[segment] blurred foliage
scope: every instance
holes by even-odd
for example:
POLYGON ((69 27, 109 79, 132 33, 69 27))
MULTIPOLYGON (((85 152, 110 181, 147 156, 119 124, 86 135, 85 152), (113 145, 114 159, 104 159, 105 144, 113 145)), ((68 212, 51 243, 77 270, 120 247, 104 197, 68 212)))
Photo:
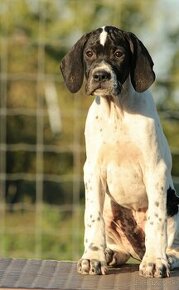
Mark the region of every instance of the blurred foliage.
MULTIPOLYGON (((104 25, 115 25, 125 30, 131 31, 138 35, 148 27, 154 27, 152 14, 156 7, 157 0, 136 1, 130 0, 121 1, 111 0, 94 0, 88 1, 74 0, 0 0, 0 90, 1 106, 6 98, 8 113, 6 128, 7 132, 6 141, 8 145, 28 144, 36 146, 37 138, 37 124, 36 111, 38 103, 38 96, 41 96, 41 111, 43 118, 43 145, 58 146, 59 152, 48 151, 44 153, 44 174, 59 176, 72 176, 74 169, 75 159, 73 153, 75 127, 79 128, 77 136, 80 148, 79 163, 81 177, 83 164, 85 159, 83 130, 88 107, 92 101, 92 97, 86 97, 83 90, 74 96, 69 93, 63 83, 62 77, 59 71, 59 62, 68 50, 83 33, 104 25), (61 110, 63 128, 59 134, 54 134, 50 125, 47 104, 45 97, 45 86, 48 81, 53 83, 58 93, 58 103, 61 110)), ((159 77, 154 92, 165 91, 164 97, 158 100, 158 107, 161 114, 161 120, 170 145, 174 149, 173 154, 173 175, 179 176, 179 157, 178 153, 179 143, 179 128, 178 124, 179 116, 177 112, 179 108, 179 52, 178 48, 179 35, 178 30, 166 31, 167 42, 173 44, 173 51, 171 55, 171 63, 168 73, 168 80, 163 80, 159 77)), ((71 258, 70 242, 68 246, 65 240, 71 241, 71 216, 63 218, 56 210, 53 214, 48 208, 44 217, 42 235, 43 258, 57 258, 59 253, 61 253, 60 259, 71 258), (56 238, 50 236, 51 227, 58 228, 63 235, 57 234, 56 238)), ((13 238, 14 234, 9 232, 5 234, 6 244, 6 252, 16 256, 32 257, 32 252, 35 248, 34 217, 34 212, 26 214, 20 213, 15 215, 11 212, 7 217, 6 225, 15 229, 18 225, 19 220, 24 220, 25 227, 23 232, 19 232, 17 239, 13 238), (28 238, 25 233, 28 227, 31 234, 28 238)), ((59 181, 47 180, 42 181, 44 190, 42 199, 45 203, 60 205, 74 202, 72 194, 74 184, 72 180, 60 182, 60 177, 59 181)), ((28 152, 24 150, 7 151, 7 173, 21 173, 36 174, 36 148, 28 152)), ((36 201, 35 182, 18 179, 17 181, 7 180, 6 203, 29 202, 33 203, 36 201)), ((84 197, 83 183, 80 182, 80 194, 84 197)))
MULTIPOLYGON (((37 1, 31 0, 26 0, 4 1, 0 0, 0 11, 1 21, 0 30, 1 44, 0 48, 2 57, 0 58, 2 74, 5 69, 5 73, 9 76, 7 86, 7 105, 9 110, 13 110, 21 109, 21 113, 17 112, 8 116, 7 123, 7 144, 17 144, 22 143, 35 145, 37 141, 36 131, 37 123, 35 112, 37 105, 37 97, 40 93, 42 99, 43 121, 43 130, 44 145, 56 145, 63 149, 67 146, 73 146, 74 130, 74 110, 77 109, 80 117, 77 122, 79 130, 79 144, 84 145, 83 131, 87 109, 92 100, 90 97, 85 97, 83 91, 77 95, 76 100, 71 96, 64 86, 59 70, 59 61, 66 52, 81 34, 104 24, 111 24, 136 33, 147 26, 151 26, 152 19, 151 14, 155 7, 156 1, 111 1, 105 0, 97 1, 93 0, 89 3, 81 0, 41 0, 37 1), (45 98, 45 87, 46 83, 51 78, 59 94, 58 102, 62 112, 62 116, 63 130, 61 134, 56 136, 51 130, 45 98), (23 114, 23 110, 34 110, 34 115, 23 114), (39 73, 43 75, 44 80, 39 79, 39 73), (6 55, 6 63, 3 58, 6 55)), ((172 98, 173 93, 178 91, 179 66, 178 65, 178 49, 172 55, 170 72, 171 78, 168 82, 158 82, 159 87, 165 88, 166 96, 159 104, 159 109, 162 111, 177 109, 178 105, 178 99, 172 98)), ((44 154, 44 173, 60 175, 72 174, 74 163, 72 151, 59 153, 48 152, 44 154)), ((13 152, 9 151, 7 154, 7 173, 21 172, 34 173, 36 172, 35 152, 13 152)), ((176 147, 178 143, 178 125, 174 126, 169 117, 164 123, 165 131, 172 146, 176 147), (175 134, 175 139, 171 137, 175 134)), ((168 41, 173 43, 178 42, 178 31, 173 31, 168 36, 168 41)), ((83 162, 85 158, 83 148, 80 155, 81 168, 81 176, 83 162)), ((60 194, 62 200, 69 195, 65 192, 72 187, 67 186, 65 191, 60 194)), ((179 168, 177 164, 174 164, 173 175, 179 175, 179 168)), ((1 86, 4 81, 1 77, 1 86)))
MULTIPOLYGON (((4 233, 4 240, 5 244, 4 255, 10 257, 19 258, 17 257, 32 258, 57 259, 62 260, 72 259, 74 257, 73 248, 73 243, 74 225, 72 217, 72 213, 68 212, 69 213, 62 212, 56 207, 51 207, 45 204, 42 209, 42 223, 38 226, 41 227, 37 229, 36 220, 36 214, 35 210, 27 211, 23 211, 12 212, 7 215, 5 221, 6 229, 4 233), (39 255, 36 248, 37 244, 37 241, 39 241, 39 234, 41 241, 41 254, 39 255), (16 239, 13 238, 16 233, 16 239)), ((81 207, 79 207, 74 216, 73 214, 73 218, 79 220, 79 228, 83 228, 83 211, 81 207)), ((83 233, 81 230, 78 237, 79 245, 79 252, 82 252, 83 244, 83 233)), ((80 256, 76 257, 79 258, 80 256)))

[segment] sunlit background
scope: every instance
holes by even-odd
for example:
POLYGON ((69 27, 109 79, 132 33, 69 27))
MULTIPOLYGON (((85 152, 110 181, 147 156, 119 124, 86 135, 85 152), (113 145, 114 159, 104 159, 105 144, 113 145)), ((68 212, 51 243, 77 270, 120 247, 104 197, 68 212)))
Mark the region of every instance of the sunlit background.
POLYGON ((179 2, 175 0, 120 0, 89 0, 0 0, 0 257, 64 259, 77 260, 82 253, 83 243, 83 222, 84 200, 83 173, 82 169, 85 158, 84 139, 83 135, 85 119, 92 97, 86 97, 83 91, 75 95, 70 94, 65 87, 59 71, 59 62, 68 50, 78 39, 83 33, 105 25, 114 25, 136 34, 148 48, 155 64, 154 69, 158 79, 151 88, 159 111, 163 127, 171 148, 173 157, 173 173, 175 185, 179 193, 179 63, 179 2))

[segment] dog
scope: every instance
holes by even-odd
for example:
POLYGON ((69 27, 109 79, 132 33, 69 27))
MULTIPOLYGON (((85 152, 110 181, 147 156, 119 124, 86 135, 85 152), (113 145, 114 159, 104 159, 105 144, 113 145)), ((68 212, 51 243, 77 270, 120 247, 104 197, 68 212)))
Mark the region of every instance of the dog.
POLYGON ((85 202, 85 222, 84 253, 77 265, 78 272, 84 274, 106 274, 109 266, 113 267, 122 265, 131 257, 140 260, 139 274, 146 277, 169 277, 171 269, 179 266, 179 216, 178 209, 179 199, 176 194, 171 176, 172 160, 168 144, 163 132, 152 96, 148 89, 155 80, 152 58, 144 45, 133 33, 124 31, 112 26, 104 26, 82 36, 62 60, 60 66, 64 81, 70 92, 75 93, 80 90, 85 77, 85 87, 87 95, 93 95, 94 99, 87 116, 85 129, 86 151, 86 161, 84 165, 85 202))

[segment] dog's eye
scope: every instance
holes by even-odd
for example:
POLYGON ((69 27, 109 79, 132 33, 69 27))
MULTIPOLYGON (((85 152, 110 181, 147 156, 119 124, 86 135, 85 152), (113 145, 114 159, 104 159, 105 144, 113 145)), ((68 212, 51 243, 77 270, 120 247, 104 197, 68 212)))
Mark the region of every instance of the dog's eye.
POLYGON ((91 50, 87 50, 86 52, 86 56, 89 58, 91 58, 93 55, 93 51, 91 50))
POLYGON ((116 56, 114 57, 120 58, 123 54, 124 53, 120 50, 116 50, 114 54, 116 56))

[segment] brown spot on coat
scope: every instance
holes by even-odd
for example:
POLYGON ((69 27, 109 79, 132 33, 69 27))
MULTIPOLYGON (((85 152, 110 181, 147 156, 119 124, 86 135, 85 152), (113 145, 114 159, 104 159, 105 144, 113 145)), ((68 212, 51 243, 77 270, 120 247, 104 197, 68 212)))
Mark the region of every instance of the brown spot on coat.
POLYGON ((93 251, 98 251, 100 249, 96 246, 90 245, 89 248, 93 251))

